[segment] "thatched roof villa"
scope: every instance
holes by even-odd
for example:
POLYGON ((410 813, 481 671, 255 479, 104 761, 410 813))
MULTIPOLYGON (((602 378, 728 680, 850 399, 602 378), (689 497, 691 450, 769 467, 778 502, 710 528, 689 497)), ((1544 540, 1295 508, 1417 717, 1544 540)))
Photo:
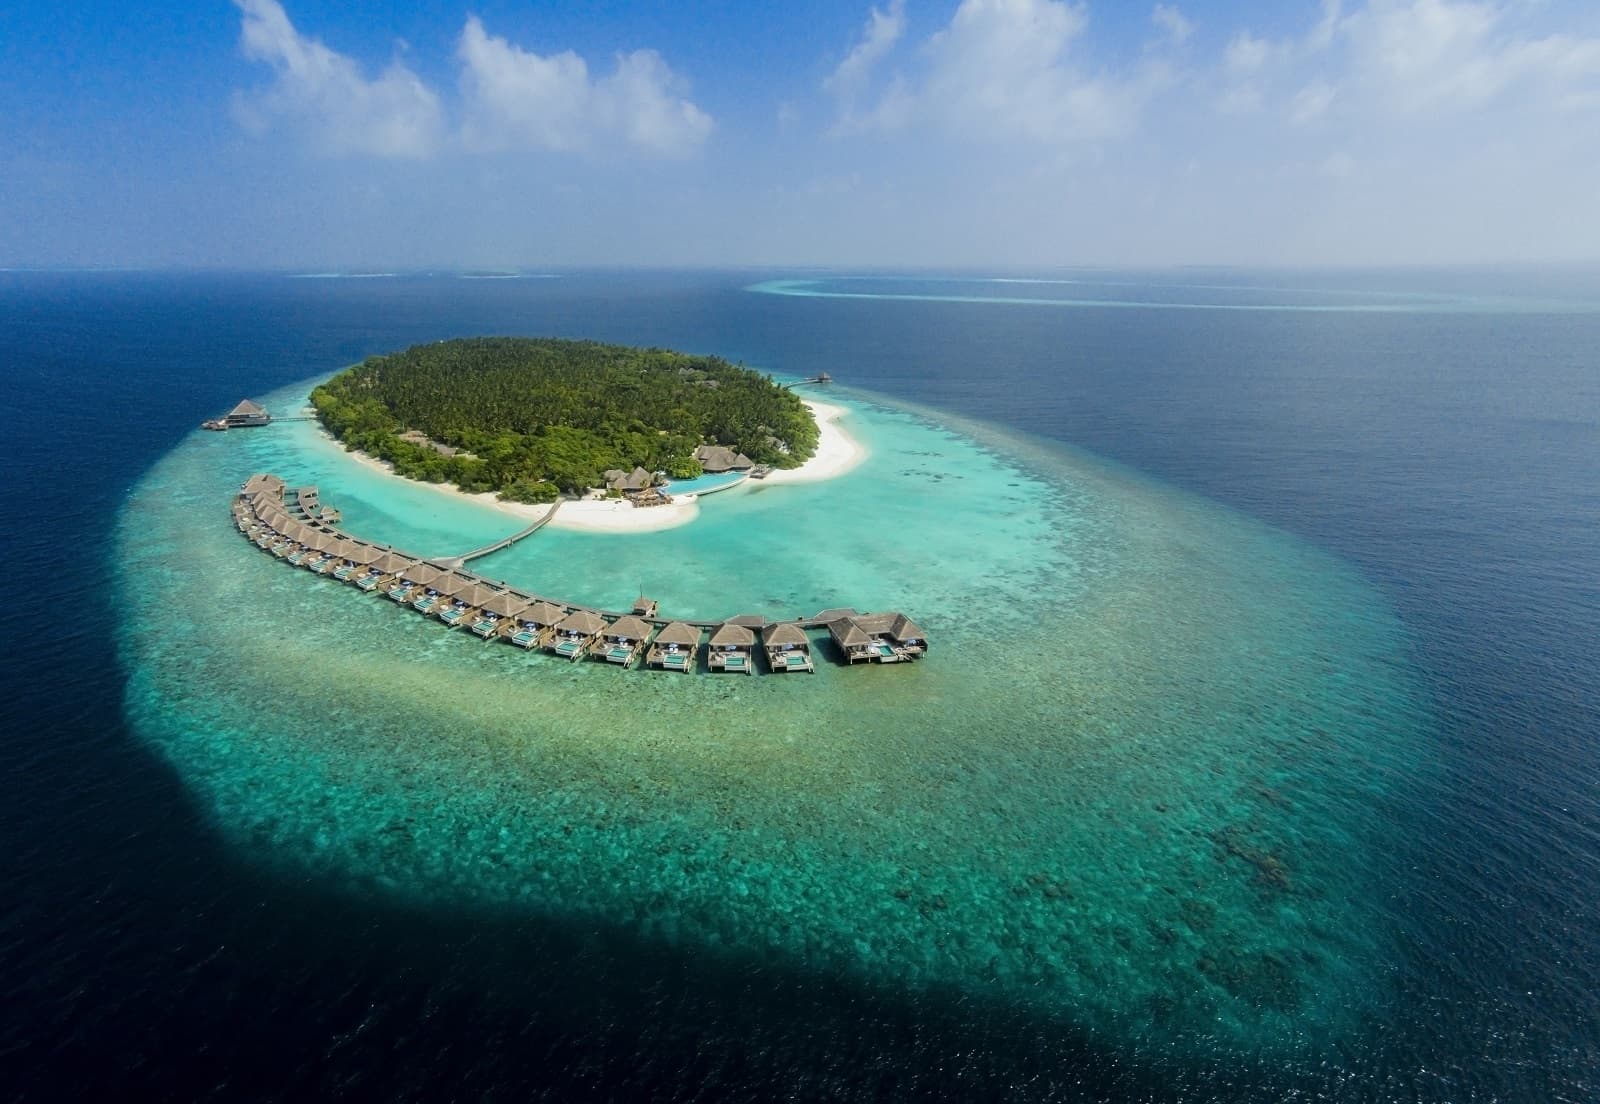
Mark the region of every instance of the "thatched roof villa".
POLYGON ((659 631, 652 642, 647 655, 647 665, 659 667, 665 670, 692 671, 700 644, 701 630, 682 621, 671 622, 659 631))
POLYGON ((802 671, 816 673, 810 652, 810 641, 805 631, 796 622, 782 622, 768 626, 762 630, 761 636, 770 669, 776 673, 783 672, 802 671))
POLYGON ((725 622, 714 630, 708 644, 708 668, 714 672, 733 672, 753 674, 756 636, 755 630, 739 621, 753 619, 746 617, 725 622))

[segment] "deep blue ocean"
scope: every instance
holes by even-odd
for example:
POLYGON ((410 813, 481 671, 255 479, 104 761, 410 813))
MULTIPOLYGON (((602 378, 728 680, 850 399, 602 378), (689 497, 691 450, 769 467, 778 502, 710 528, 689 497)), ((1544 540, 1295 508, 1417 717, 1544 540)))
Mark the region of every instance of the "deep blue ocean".
POLYGON ((1054 281, 1001 283, 911 274, 867 280, 782 272, 572 273, 549 279, 295 279, 281 275, 0 273, 1 538, 8 567, 0 757, 7 799, 0 813, 0 1092, 6 1099, 888 1099, 1583 1101, 1600 1100, 1600 276, 1579 272, 1262 272, 1055 273, 1054 281), (1395 812, 1384 912, 1399 919, 1382 1012, 1312 1061, 1227 1060, 1149 1065, 1114 1040, 1020 1020, 968 1002, 794 972, 720 969, 601 927, 534 931, 527 916, 390 904, 248 864, 222 846, 176 773, 129 733, 112 534, 130 489, 202 419, 267 392, 407 344, 480 333, 544 334, 683 348, 801 377, 823 369, 853 387, 1078 447, 1281 528, 1347 560, 1390 602, 1409 636, 1409 664, 1432 708, 1431 761, 1395 812))

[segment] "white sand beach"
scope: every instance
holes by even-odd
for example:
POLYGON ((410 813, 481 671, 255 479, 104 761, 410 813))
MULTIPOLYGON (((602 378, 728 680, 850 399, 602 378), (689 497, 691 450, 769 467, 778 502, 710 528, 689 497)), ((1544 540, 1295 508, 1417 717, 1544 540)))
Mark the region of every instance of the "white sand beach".
MULTIPOLYGON (((674 528, 694 521, 701 509, 697 495, 683 495, 666 505, 640 509, 623 500, 601 498, 565 501, 550 523, 550 528, 609 533, 645 533, 674 528)), ((818 482, 839 476, 858 466, 868 455, 867 449, 838 424, 847 409, 811 399, 804 403, 812 412, 819 426, 819 444, 813 457, 795 469, 775 469, 763 480, 763 485, 818 482)), ((453 484, 417 484, 442 493, 472 499, 490 507, 529 521, 544 516, 549 504, 525 504, 502 501, 493 492, 467 494, 453 484)), ((397 478, 390 464, 354 450, 346 454, 358 462, 397 478)), ((737 495, 738 489, 722 492, 737 495)))

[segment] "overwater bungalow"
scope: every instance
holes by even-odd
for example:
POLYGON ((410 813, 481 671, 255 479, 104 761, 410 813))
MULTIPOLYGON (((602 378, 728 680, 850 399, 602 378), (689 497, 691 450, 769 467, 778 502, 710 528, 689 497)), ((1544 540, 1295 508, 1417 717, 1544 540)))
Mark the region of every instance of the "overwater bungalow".
POLYGON ((425 586, 424 593, 412 601, 413 608, 426 615, 434 614, 448 606, 453 595, 471 585, 471 580, 447 571, 441 573, 425 586))
POLYGON ((754 674, 754 652, 756 637, 754 629, 736 619, 724 623, 714 630, 708 643, 708 667, 713 672, 732 672, 754 674))
POLYGON ((810 652, 810 640, 806 633, 796 622, 784 622, 768 626, 761 632, 762 642, 770 668, 774 673, 800 671, 816 673, 810 652))
POLYGON ((596 613, 579 609, 571 612, 554 626, 555 631, 545 648, 556 655, 575 661, 583 657, 600 639, 608 623, 596 613))
POLYGON ((409 604, 418 597, 426 593, 426 588, 432 585, 444 573, 438 568, 426 563, 415 562, 401 572, 397 580, 387 593, 390 598, 401 604, 409 604))
POLYGON ((471 625, 472 633, 487 640, 517 626, 517 616, 533 604, 530 598, 513 591, 503 591, 482 603, 481 614, 471 625))
POLYGON ((891 663, 911 660, 926 653, 927 643, 922 630, 903 614, 896 612, 883 612, 842 617, 828 622, 829 631, 848 663, 865 662, 891 663))
POLYGON ((632 605, 631 614, 636 617, 647 619, 652 619, 656 617, 658 612, 658 602, 641 594, 632 605))
POLYGON ((556 624, 566 617, 566 609, 546 601, 540 600, 532 604, 517 615, 518 629, 507 638, 512 642, 525 649, 545 646, 554 634, 556 624))
POLYGON ((287 484, 281 478, 269 473, 258 473, 251 476, 241 485, 240 497, 248 498, 261 494, 276 496, 281 496, 287 484))
POLYGON ((371 545, 367 545, 352 541, 352 546, 347 557, 347 563, 333 570, 334 577, 342 581, 349 581, 362 578, 369 574, 373 565, 385 555, 383 551, 371 545))
MULTIPOLYGON (((264 426, 270 423, 271 417, 263 407, 248 399, 243 399, 221 419, 224 427, 230 429, 234 428, 264 426)), ((281 479, 278 487, 281 491, 281 479)))
POLYGON ((467 580, 465 586, 449 595, 450 601, 444 604, 437 612, 439 619, 449 626, 453 627, 462 624, 470 624, 476 617, 483 604, 496 596, 498 592, 474 580, 467 580))
POLYGON ((651 625, 640 617, 633 615, 628 615, 617 619, 604 631, 601 645, 593 651, 607 662, 618 664, 626 669, 631 666, 643 650, 651 632, 651 625))
POLYGON ((415 566, 417 562, 392 551, 385 551, 369 565, 367 573, 357 578, 356 585, 364 591, 371 591, 382 585, 390 588, 399 583, 401 573, 415 566))
POLYGON ((692 672, 700 643, 701 630, 680 620, 669 624, 660 630, 651 642, 647 655, 647 665, 669 670, 692 672))

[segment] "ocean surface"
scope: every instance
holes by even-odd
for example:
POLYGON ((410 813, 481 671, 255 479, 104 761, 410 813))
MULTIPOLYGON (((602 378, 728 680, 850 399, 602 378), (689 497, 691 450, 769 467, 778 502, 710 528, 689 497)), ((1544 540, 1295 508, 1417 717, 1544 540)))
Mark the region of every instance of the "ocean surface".
POLYGON ((9 1099, 886 1099, 1593 1101, 1600 1092, 1600 281, 1587 273, 1183 271, 1027 274, 541 273, 539 279, 0 273, 0 363, 6 367, 0 525, 17 584, 6 607, 0 956, 0 1087, 9 1099), (815 677, 671 676, 560 661, 478 641, 260 554, 230 527, 227 499, 257 469, 318 486, 352 532, 430 555, 451 555, 519 528, 507 514, 372 472, 300 420, 220 435, 193 429, 246 395, 293 416, 316 381, 365 355, 480 332, 584 337, 715 353, 791 380, 826 370, 868 461, 828 483, 737 488, 708 498, 690 526, 622 537, 550 530, 477 563, 481 573, 576 601, 620 607, 642 587, 675 616, 790 615, 836 605, 905 609, 929 631, 931 654, 915 666, 847 668, 822 655, 815 677))

